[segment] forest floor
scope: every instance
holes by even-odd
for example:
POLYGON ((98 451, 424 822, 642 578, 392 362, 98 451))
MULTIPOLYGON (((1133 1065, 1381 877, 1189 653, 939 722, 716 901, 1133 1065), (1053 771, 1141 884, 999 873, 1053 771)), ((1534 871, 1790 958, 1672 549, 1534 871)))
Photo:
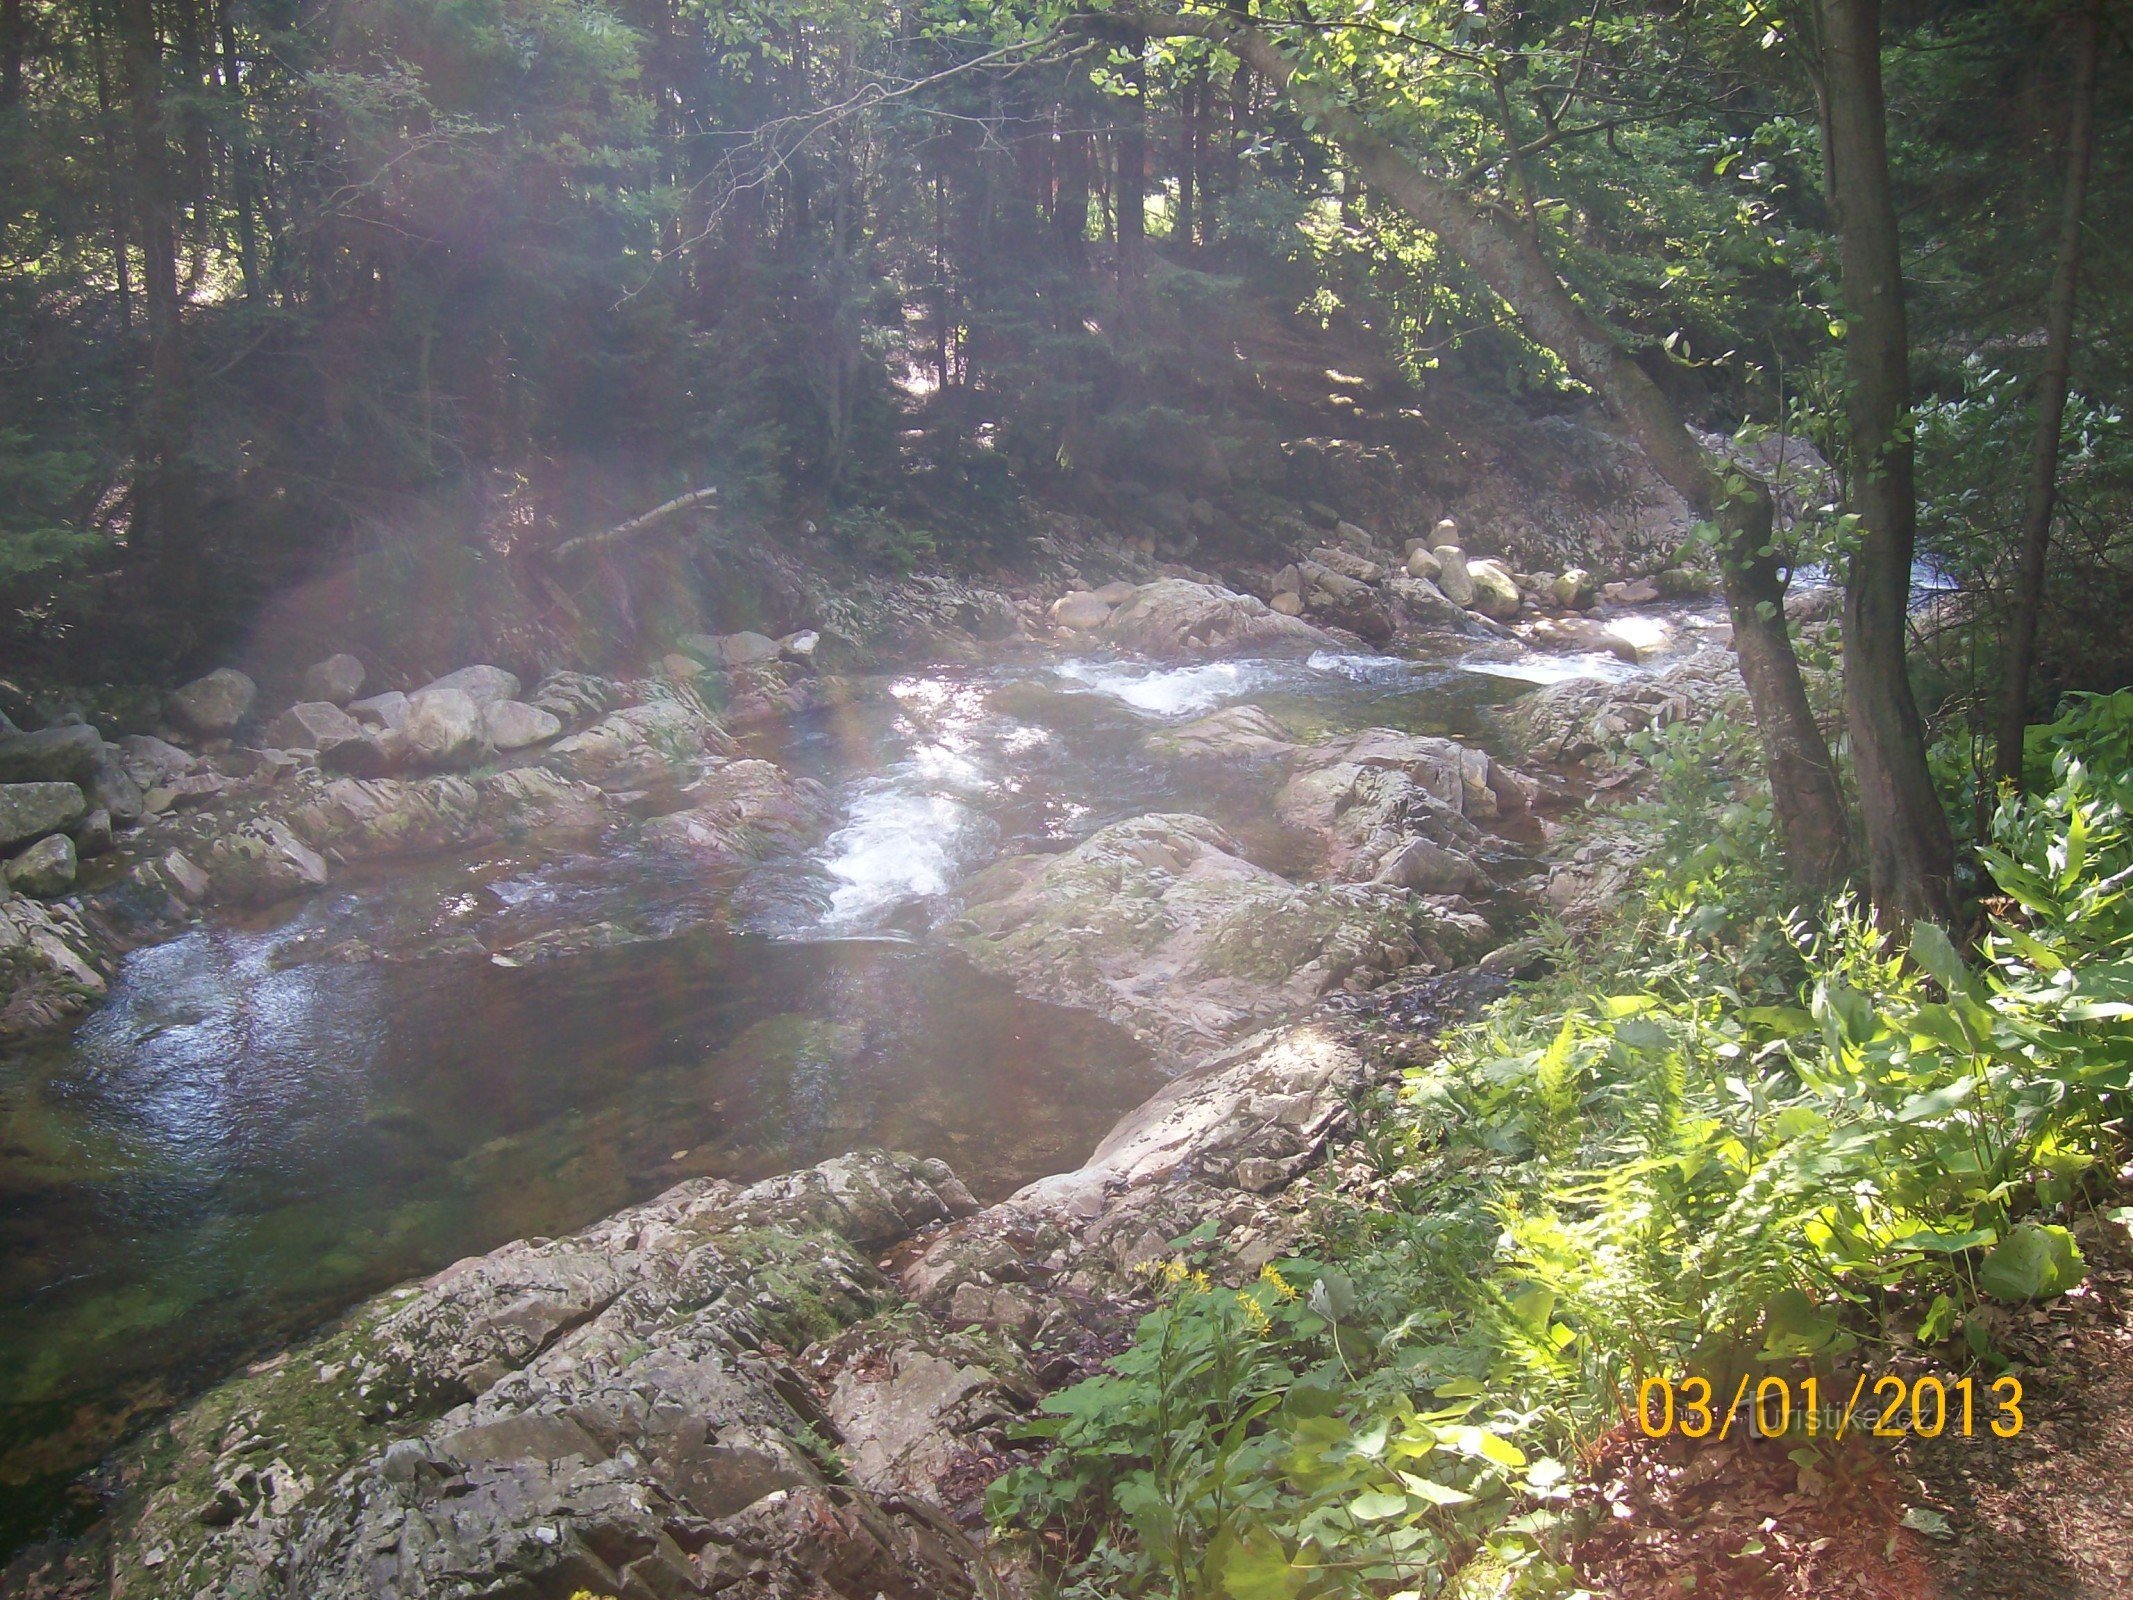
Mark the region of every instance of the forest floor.
MULTIPOLYGON (((1591 1502, 1612 1514, 1571 1551, 1580 1582, 1609 1600, 1650 1600, 1694 1594, 1733 1600, 2124 1600, 2133 1595, 2133 1246, 2124 1227, 2097 1219, 2080 1237, 2091 1268, 2086 1284, 2059 1301, 2000 1312, 1993 1337, 2024 1386, 2024 1428, 2005 1440, 1980 1425, 1972 1436, 1909 1440, 1892 1455, 1857 1440, 1804 1466, 1782 1441, 1741 1440, 1688 1453, 1678 1440, 1650 1441, 1628 1422, 1600 1442, 1586 1464, 1591 1502)), ((1927 1370, 1912 1359, 1889 1358, 1885 1370, 1927 1370)))

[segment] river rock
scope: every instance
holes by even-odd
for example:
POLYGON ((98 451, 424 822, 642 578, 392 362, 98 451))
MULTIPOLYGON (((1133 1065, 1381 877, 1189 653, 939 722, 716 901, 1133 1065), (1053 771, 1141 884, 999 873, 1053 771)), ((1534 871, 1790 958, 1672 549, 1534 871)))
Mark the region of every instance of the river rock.
POLYGON ((1561 607, 1580 610, 1590 608, 1596 601, 1599 593, 1594 575, 1585 568, 1572 566, 1559 574, 1549 586, 1550 597, 1561 607))
POLYGON ((1292 590, 1277 590, 1268 601, 1271 610, 1280 615, 1290 617, 1300 617, 1304 609, 1304 600, 1299 592, 1292 590))
POLYGON ((356 737, 337 741, 320 752, 319 764, 324 770, 356 777, 383 777, 399 770, 407 764, 410 754, 404 737, 396 728, 361 726, 356 737))
POLYGON ((1115 607, 1133 598, 1139 585, 1124 579, 1114 579, 1093 590, 1095 597, 1109 606, 1115 607))
POLYGON ((39 731, 0 736, 0 784, 69 782, 87 786, 105 759, 105 744, 95 729, 82 723, 48 728, 39 731))
POLYGON ((1418 544, 1409 551, 1406 560, 1406 571, 1410 577, 1435 583, 1442 571, 1442 563, 1431 549, 1418 544))
POLYGON ((717 635, 699 633, 685 636, 679 641, 681 649, 711 664, 729 669, 752 667, 774 661, 780 656, 780 647, 776 641, 761 633, 745 630, 734 633, 717 635))
POLYGON ((1470 606, 1497 621, 1508 621, 1517 615, 1522 603, 1519 586, 1509 571, 1499 562, 1492 559, 1480 559, 1468 563, 1467 572, 1474 596, 1470 606))
POLYGON ((654 819, 645 826, 646 842, 684 850, 721 863, 742 864, 773 853, 796 851, 820 833, 834 811, 826 790, 811 780, 793 778, 771 762, 755 759, 725 760, 683 791, 689 808, 654 819))
POLYGON ((739 749, 719 725, 697 707, 681 699, 660 698, 617 711, 549 748, 546 760, 557 769, 579 779, 609 787, 632 788, 675 781, 714 757, 733 757, 739 749))
POLYGON ((1574 616, 1565 618, 1543 618, 1527 630, 1527 639, 1536 645, 1570 651, 1610 654, 1628 663, 1639 661, 1640 654, 1635 644, 1601 623, 1589 617, 1574 616))
POLYGON ((171 712, 188 730, 206 737, 224 736, 233 731, 250 711, 258 693, 255 682, 242 671, 220 667, 171 693, 171 712))
POLYGON ((1393 603, 1403 625, 1413 628, 1463 628, 1468 620, 1465 609, 1457 605, 1429 579, 1411 576, 1389 578, 1381 588, 1393 603))
POLYGON ((174 849, 166 853, 157 864, 162 876, 176 894, 186 902, 197 904, 205 899, 210 889, 210 880, 206 872, 180 851, 174 849))
POLYGON ((1447 739, 1372 728, 1311 749, 1276 798, 1275 812, 1285 826, 1314 838, 1323 854, 1325 874, 1339 880, 1402 887, 1426 894, 1484 895, 1494 886, 1479 859, 1485 842, 1478 823, 1496 819, 1506 809, 1499 792, 1512 792, 1507 779, 1493 782, 1494 765, 1486 754, 1447 739))
POLYGON ((290 813, 290 824, 315 847, 349 860, 463 848, 526 835, 564 839, 597 834, 612 818, 604 796, 596 789, 536 767, 521 767, 471 778, 449 775, 414 780, 341 778, 330 782, 314 798, 290 813))
POLYGON ((1048 614, 1056 625, 1078 631, 1093 631, 1107 623, 1114 606, 1091 591, 1076 591, 1063 596, 1051 605, 1048 614))
POLYGON ((88 809, 82 787, 69 781, 0 784, 0 850, 64 829, 80 820, 88 809))
POLYGON ((1612 604, 1631 606, 1654 605, 1661 597, 1658 585, 1649 578, 1638 578, 1632 580, 1613 582, 1603 585, 1600 591, 1601 598, 1612 604))
POLYGON ((84 1011, 107 993, 111 957, 72 902, 46 902, 24 895, 0 900, 0 1038, 19 1038, 52 1027, 84 1011))
POLYGON ((812 662, 821 644, 821 634, 814 630, 800 630, 778 639, 781 655, 786 659, 804 663, 812 662))
POLYGON ((422 765, 445 768, 477 752, 482 726, 482 705, 463 689, 427 687, 411 697, 407 717, 399 732, 410 759, 422 765))
POLYGON ((307 668, 303 676, 302 691, 306 700, 344 706, 360 694, 366 675, 362 662, 353 655, 344 652, 335 654, 307 668))
POLYGON ((1245 762, 1286 759, 1300 750, 1289 730, 1270 714, 1256 705, 1241 704, 1214 712, 1177 727, 1151 732, 1144 742, 1152 751, 1186 760, 1225 762, 1245 762))
POLYGON ((528 698, 529 703, 558 717, 567 728, 597 717, 623 703, 626 697, 622 686, 610 679, 592 674, 560 670, 545 677, 528 698))
POLYGON ((214 841, 207 852, 214 896, 219 902, 258 906, 325 887, 330 877, 326 861, 286 823, 269 815, 250 819, 214 841))
POLYGON ((475 665, 456 670, 431 681, 415 692, 415 699, 426 693, 460 692, 480 707, 518 698, 522 684, 517 676, 493 665, 475 665))
POLYGON ((45 898, 60 896, 73 886, 77 873, 77 852, 73 841, 64 833, 55 833, 42 838, 5 862, 5 874, 8 885, 20 893, 45 898))
POLYGON ((977 966, 1010 977, 1031 994, 1096 1011, 1188 1057, 1361 976, 1403 963, 1410 952, 1403 899, 1391 893, 1358 888, 1295 884, 1246 860, 1238 843, 1205 817, 1157 813, 1110 825, 1063 854, 1011 858, 975 875, 963 888, 964 913, 942 929, 977 966))
POLYGON ((1705 718, 1741 699, 1745 693, 1729 653, 1709 648, 1658 673, 1615 683, 1591 678, 1572 679, 1540 689, 1514 703, 1504 715, 1512 730, 1536 761, 1579 762, 1597 755, 1619 742, 1624 735, 1662 722, 1705 718))
POLYGON ((1473 607, 1475 591, 1464 552, 1457 545, 1443 544, 1434 548, 1433 553, 1439 565, 1439 573, 1435 581, 1439 589, 1456 604, 1466 608, 1473 607))
POLYGON ((116 840, 113 818, 107 809, 98 808, 88 812, 70 831, 78 857, 89 858, 107 853, 114 847, 116 840))
POLYGON ((1384 567, 1379 563, 1350 549, 1332 546, 1321 546, 1310 553, 1308 560, 1348 578, 1367 584, 1379 583, 1386 575, 1384 567))
POLYGON ((506 699, 483 707, 480 718, 482 739, 492 749, 505 752, 519 750, 557 738, 562 732, 562 721, 550 713, 520 701, 506 699))
POLYGON ((107 745, 84 793, 90 808, 105 810, 115 824, 128 825, 138 822, 146 813, 145 793, 120 759, 115 748, 107 745))
POLYGON ((342 742, 360 738, 364 731, 354 718, 332 701, 320 699, 295 704, 270 723, 260 737, 268 747, 323 752, 342 742))
POLYGON ((350 702, 345 709, 366 726, 397 731, 404 727, 411 707, 410 696, 399 691, 387 691, 379 694, 350 702))
POLYGON ((117 741, 118 760, 139 788, 147 790, 193 771, 197 759, 188 752, 162 739, 148 735, 127 735, 117 741))
POLYGON ((1692 599, 1707 596, 1715 589, 1715 580, 1707 573, 1688 568, 1672 567, 1657 572, 1654 580, 1661 597, 1675 599, 1692 599))
POLYGON ((1139 587, 1134 597, 1114 610, 1101 630, 1112 642, 1156 656, 1172 657, 1265 652, 1299 654, 1333 645, 1331 637, 1308 623, 1276 613, 1256 598, 1210 584, 1166 577, 1139 587))

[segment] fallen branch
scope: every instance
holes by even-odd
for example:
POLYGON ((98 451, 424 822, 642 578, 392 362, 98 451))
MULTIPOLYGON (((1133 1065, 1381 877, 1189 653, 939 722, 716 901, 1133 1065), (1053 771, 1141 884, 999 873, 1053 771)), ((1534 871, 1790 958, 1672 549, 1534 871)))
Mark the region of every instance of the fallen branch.
POLYGON ((706 487, 679 496, 629 520, 602 531, 572 538, 554 547, 551 553, 557 560, 568 558, 586 549, 600 547, 630 538, 675 514, 714 498, 718 490, 706 487))

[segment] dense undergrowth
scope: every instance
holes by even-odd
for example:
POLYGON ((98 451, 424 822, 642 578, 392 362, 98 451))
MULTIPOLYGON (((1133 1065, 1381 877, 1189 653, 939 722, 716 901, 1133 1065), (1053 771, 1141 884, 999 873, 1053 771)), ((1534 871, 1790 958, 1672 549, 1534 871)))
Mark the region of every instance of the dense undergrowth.
POLYGON ((1574 1525, 1571 1485, 1580 1451, 1621 1422, 1643 1376, 1850 1372, 1903 1349, 1930 1349, 1939 1365, 1990 1371, 2000 1362, 1982 1306, 2063 1294, 2084 1274, 2071 1223, 2103 1198, 2119 1160, 2133 1047, 2133 692, 2081 700, 2033 744, 2043 785, 2000 806, 1978 853, 1994 885, 1968 950, 1925 928, 1900 958, 1848 901, 1812 915, 1785 911, 1754 786, 1731 777, 1731 731, 1716 723, 1647 735, 1637 756, 1654 772, 1640 820, 1660 841, 1646 892, 1603 937, 1558 943, 1555 971, 1446 1039, 1365 1126, 1373 1200, 1328 1203, 1312 1258, 1282 1262, 1243 1287, 1218 1285, 1195 1265, 1207 1239, 1181 1240, 1158 1305, 1108 1372, 1052 1397, 1037 1430, 1054 1448, 996 1484, 990 1509, 1005 1526, 1051 1529, 1074 1556, 1060 1583, 1066 1596, 1291 1597, 1562 1593, 1576 1586, 1556 1558, 1574 1525))

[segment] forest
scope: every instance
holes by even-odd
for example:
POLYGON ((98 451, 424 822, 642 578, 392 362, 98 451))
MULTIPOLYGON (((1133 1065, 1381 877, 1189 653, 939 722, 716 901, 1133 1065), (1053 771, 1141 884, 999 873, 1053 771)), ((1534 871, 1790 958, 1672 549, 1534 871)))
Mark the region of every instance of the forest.
POLYGON ((2133 1239, 2133 432, 2133 19, 2086 0, 0 0, 0 1307, 0 1596, 1018 1597, 2099 1597, 2133 1595, 2133 1239))

